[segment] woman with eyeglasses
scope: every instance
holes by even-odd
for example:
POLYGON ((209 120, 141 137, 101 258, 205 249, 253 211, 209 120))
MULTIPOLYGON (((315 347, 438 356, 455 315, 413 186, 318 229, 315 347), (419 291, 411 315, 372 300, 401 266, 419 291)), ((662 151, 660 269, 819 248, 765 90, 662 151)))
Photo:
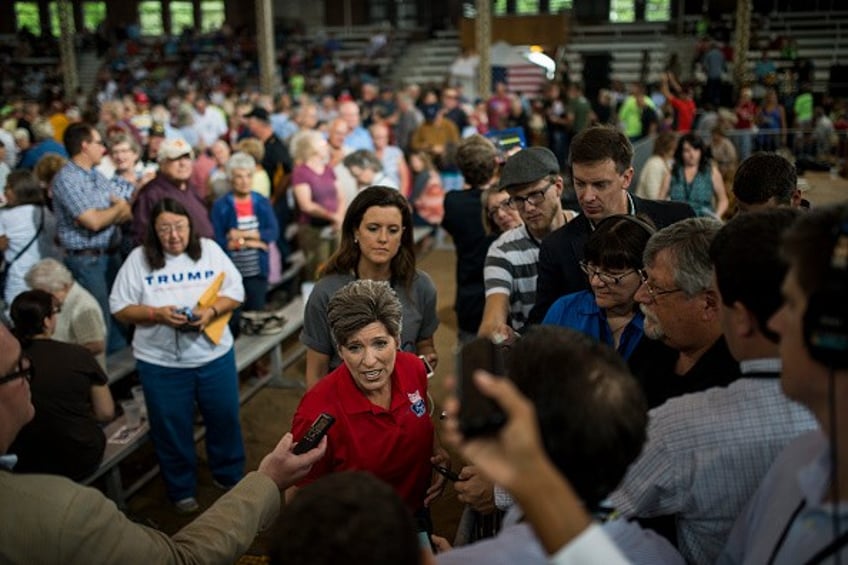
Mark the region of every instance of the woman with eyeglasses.
POLYGON ((239 394, 232 333, 220 318, 236 309, 244 299, 242 276, 225 252, 211 239, 199 237, 192 217, 183 205, 171 198, 163 198, 152 207, 144 244, 133 250, 118 273, 110 297, 110 310, 119 321, 136 326, 132 346, 147 405, 151 436, 169 496, 180 514, 198 511, 194 432, 195 402, 203 417, 209 466, 215 483, 223 488, 232 487, 242 478, 245 460, 239 417, 239 394), (224 279, 214 300, 200 305, 199 300, 222 274, 224 279))
POLYGON ((53 340, 52 336, 60 309, 55 296, 42 290, 30 290, 19 294, 12 304, 11 311, 15 334, 22 346, 22 360, 20 371, 29 368, 30 387, 36 415, 19 433, 9 452, 18 455, 15 472, 57 474, 81 481, 96 470, 102 459, 106 441, 98 423, 110 421, 114 416, 114 404, 108 385, 108 379, 94 356, 82 346, 53 340))
POLYGON ((585 245, 585 259, 579 265, 588 278, 590 289, 566 295, 555 301, 546 314, 543 323, 571 328, 582 332, 614 347, 625 360, 629 358, 642 338, 644 317, 634 297, 641 284, 642 253, 655 228, 643 220, 631 216, 615 215, 600 221, 585 245))

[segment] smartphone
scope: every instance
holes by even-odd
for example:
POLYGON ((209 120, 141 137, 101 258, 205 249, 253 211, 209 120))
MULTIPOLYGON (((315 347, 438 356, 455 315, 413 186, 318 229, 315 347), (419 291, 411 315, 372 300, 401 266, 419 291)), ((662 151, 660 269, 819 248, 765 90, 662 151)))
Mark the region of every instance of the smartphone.
POLYGON ((445 477, 449 480, 453 482, 458 482, 463 481, 457 473, 446 467, 433 463, 432 466, 434 470, 445 477))
POLYGON ((317 447, 321 440, 336 420, 332 415, 325 413, 321 413, 316 419, 302 438, 298 442, 291 452, 297 455, 305 453, 317 447))
POLYGON ((424 365, 427 379, 431 379, 434 375, 434 369, 430 363, 424 355, 417 356, 420 358, 424 365))
POLYGON ((506 416, 500 407, 492 400, 482 395, 474 383, 473 375, 476 370, 483 369, 494 375, 505 375, 504 353, 503 348, 495 345, 489 338, 479 337, 464 346, 459 352, 459 371, 460 377, 458 391, 458 396, 460 401, 459 422, 462 433, 467 437, 471 437, 494 434, 501 428, 506 421, 506 416))

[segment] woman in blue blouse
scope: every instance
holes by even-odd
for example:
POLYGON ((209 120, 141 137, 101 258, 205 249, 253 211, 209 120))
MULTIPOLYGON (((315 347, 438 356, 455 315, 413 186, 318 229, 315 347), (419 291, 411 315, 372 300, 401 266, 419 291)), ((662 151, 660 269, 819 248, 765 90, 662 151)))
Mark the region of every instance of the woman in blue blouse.
POLYGON ((654 231, 653 227, 639 218, 617 214, 600 222, 587 241, 584 252, 585 257, 580 266, 588 278, 591 289, 562 296, 551 306, 542 323, 571 328, 582 332, 614 347, 626 361, 630 356, 643 336, 643 316, 634 298, 636 292, 641 285, 641 279, 639 271, 643 267, 642 256, 646 243, 654 231))

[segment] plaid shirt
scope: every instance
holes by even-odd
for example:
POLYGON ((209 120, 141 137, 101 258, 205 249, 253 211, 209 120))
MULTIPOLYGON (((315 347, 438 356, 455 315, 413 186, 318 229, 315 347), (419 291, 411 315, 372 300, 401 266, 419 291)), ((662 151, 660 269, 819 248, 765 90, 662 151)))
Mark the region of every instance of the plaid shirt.
POLYGON ((80 224, 76 219, 86 211, 92 209, 105 209, 113 205, 110 198, 114 194, 120 196, 114 184, 94 169, 87 171, 70 160, 55 177, 53 186, 54 206, 57 222, 57 233, 61 244, 68 250, 97 249, 105 250, 110 246, 116 227, 111 225, 98 232, 91 231, 80 224))
POLYGON ((741 365, 742 377, 728 386, 673 398, 649 412, 648 440, 641 455, 630 467, 618 489, 610 497, 613 504, 625 518, 676 515, 678 548, 688 563, 714 563, 725 543, 735 520, 756 490, 777 455, 793 439, 803 433, 817 428, 817 423, 806 409, 782 394, 779 377, 779 360, 745 360, 741 365), (760 378, 769 373, 772 378, 760 378))

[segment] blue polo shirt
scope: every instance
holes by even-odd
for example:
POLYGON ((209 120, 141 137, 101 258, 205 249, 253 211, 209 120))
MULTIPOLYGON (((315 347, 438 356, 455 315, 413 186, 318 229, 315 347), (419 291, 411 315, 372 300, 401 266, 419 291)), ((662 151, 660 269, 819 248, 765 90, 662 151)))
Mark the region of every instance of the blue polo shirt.
MULTIPOLYGON (((614 346, 613 336, 604 312, 598 307, 593 294, 589 289, 561 297, 553 303, 543 320, 542 324, 555 325, 573 329, 592 337, 607 345, 614 346)), ((617 351, 626 362, 644 335, 643 328, 644 315, 638 310, 633 318, 623 330, 617 351)))

